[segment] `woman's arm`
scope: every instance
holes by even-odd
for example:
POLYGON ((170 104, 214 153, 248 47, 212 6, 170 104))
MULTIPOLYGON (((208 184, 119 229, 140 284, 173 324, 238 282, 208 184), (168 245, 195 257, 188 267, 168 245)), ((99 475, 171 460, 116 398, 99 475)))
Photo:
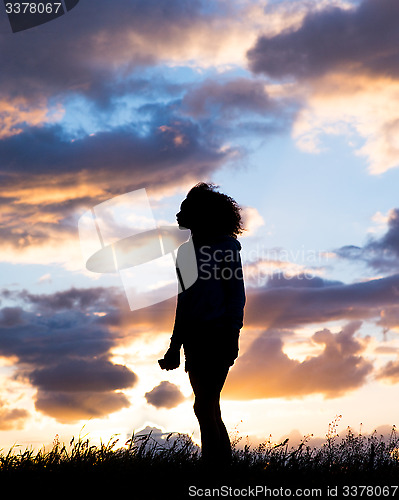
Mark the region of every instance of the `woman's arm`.
POLYGON ((246 299, 243 274, 241 259, 238 248, 231 251, 228 258, 225 259, 224 264, 224 269, 222 274, 226 300, 226 312, 225 317, 229 326, 238 331, 243 327, 244 309, 246 299))
MULTIPOLYGON (((180 363, 180 352, 183 341, 182 311, 182 304, 181 293, 177 297, 177 302, 176 309, 174 326, 172 336, 171 336, 169 348, 165 354, 163 359, 158 360, 159 364, 162 369, 171 370, 179 367, 180 363)), ((177 274, 179 277, 179 271, 177 265, 176 268, 177 274)))

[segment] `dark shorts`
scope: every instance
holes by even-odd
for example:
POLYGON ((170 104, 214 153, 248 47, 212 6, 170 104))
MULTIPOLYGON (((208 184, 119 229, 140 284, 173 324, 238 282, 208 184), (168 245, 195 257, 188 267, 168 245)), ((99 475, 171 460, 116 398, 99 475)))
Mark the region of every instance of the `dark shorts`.
POLYGON ((186 363, 185 364, 185 371, 195 370, 197 371, 201 370, 214 371, 220 368, 227 369, 233 365, 238 355, 239 331, 227 328, 219 322, 214 323, 209 323, 190 328, 183 343, 186 363))

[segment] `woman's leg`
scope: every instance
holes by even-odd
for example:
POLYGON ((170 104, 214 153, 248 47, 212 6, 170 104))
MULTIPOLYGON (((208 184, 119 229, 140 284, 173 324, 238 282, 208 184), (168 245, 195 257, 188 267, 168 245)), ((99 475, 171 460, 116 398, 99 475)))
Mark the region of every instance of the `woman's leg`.
POLYGON ((220 459, 225 462, 229 462, 231 459, 231 444, 229 436, 226 428, 223 422, 221 415, 220 407, 220 403, 218 402, 216 410, 216 418, 219 429, 219 441, 220 459))
POLYGON ((211 372, 202 370, 200 371, 189 371, 190 380, 195 397, 194 410, 199 423, 201 435, 202 455, 205 462, 224 462, 230 459, 231 453, 231 447, 228 434, 221 417, 220 404, 220 394, 228 373, 228 368, 223 368, 211 372))

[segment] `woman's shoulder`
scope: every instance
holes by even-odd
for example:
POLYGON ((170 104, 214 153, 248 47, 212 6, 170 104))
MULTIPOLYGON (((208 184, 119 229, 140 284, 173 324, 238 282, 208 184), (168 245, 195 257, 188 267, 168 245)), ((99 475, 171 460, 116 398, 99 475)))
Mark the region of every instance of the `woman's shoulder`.
POLYGON ((237 238, 234 237, 229 235, 225 235, 221 237, 220 241, 220 245, 226 248, 234 250, 241 250, 242 247, 240 242, 239 242, 237 238))
POLYGON ((242 247, 239 241, 235 237, 228 235, 211 235, 213 236, 203 237, 199 238, 199 237, 193 239, 195 247, 198 248, 204 247, 212 249, 216 249, 240 251, 242 247))

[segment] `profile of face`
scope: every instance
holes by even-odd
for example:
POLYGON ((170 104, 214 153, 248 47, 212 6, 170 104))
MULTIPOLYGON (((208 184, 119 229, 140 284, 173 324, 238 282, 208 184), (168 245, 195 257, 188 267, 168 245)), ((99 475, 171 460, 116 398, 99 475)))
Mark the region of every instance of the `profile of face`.
POLYGON ((180 229, 188 229, 193 230, 197 227, 196 220, 196 212, 195 207, 192 201, 186 199, 181 203, 180 210, 176 215, 176 219, 180 229))
POLYGON ((210 228, 209 225, 210 215, 208 210, 210 207, 206 206, 206 200, 204 200, 199 197, 190 197, 192 198, 187 198, 181 203, 180 210, 176 215, 176 218, 180 229, 190 229, 194 233, 200 233, 209 232, 210 228))

